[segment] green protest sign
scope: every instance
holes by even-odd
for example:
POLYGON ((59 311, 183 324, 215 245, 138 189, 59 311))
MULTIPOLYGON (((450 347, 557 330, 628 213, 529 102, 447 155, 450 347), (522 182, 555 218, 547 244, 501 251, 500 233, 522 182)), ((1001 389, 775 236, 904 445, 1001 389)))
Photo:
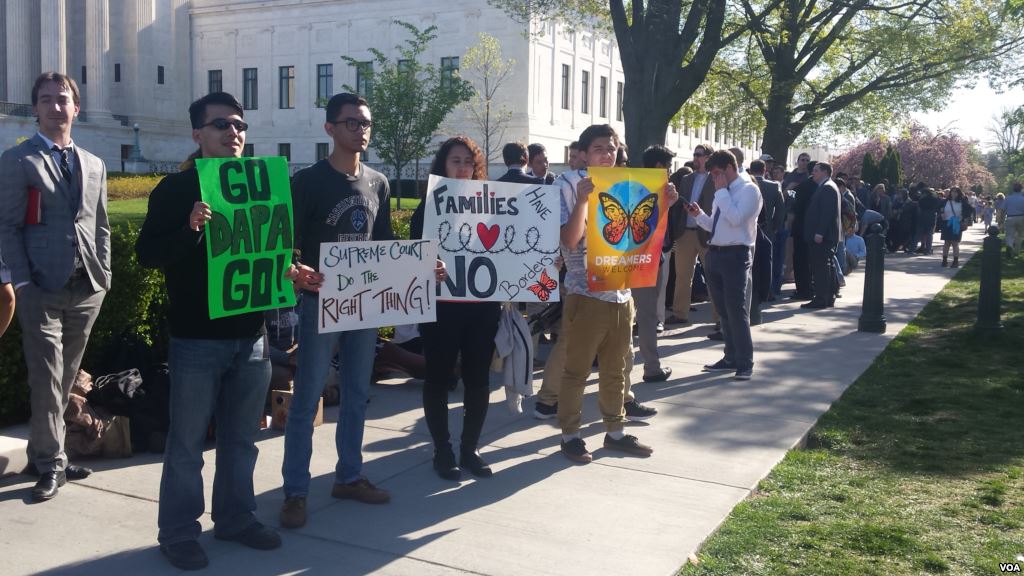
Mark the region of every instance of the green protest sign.
POLYGON ((206 240, 208 257, 209 313, 211 319, 295 305, 295 294, 291 281, 283 277, 291 262, 293 242, 292 207, 288 166, 284 157, 232 158, 197 159, 196 164, 200 181, 202 200, 211 206, 212 218, 206 225, 206 240))

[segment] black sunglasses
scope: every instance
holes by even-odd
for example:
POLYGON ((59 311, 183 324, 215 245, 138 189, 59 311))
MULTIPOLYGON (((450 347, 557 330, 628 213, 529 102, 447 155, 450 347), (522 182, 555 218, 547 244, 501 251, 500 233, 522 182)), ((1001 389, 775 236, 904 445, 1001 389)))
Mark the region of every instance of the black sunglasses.
POLYGON ((693 157, 698 158, 696 157, 701 157, 705 156, 705 153, 696 151, 693 153, 693 157))
POLYGON ((329 122, 333 125, 344 124, 348 130, 354 132, 358 130, 366 131, 372 128, 374 124, 372 120, 363 120, 352 118, 345 118, 343 119, 329 122))
POLYGON ((243 132, 247 130, 248 124, 241 120, 230 120, 223 118, 217 118, 199 127, 202 128, 213 125, 217 130, 227 130, 231 125, 239 132, 243 132))

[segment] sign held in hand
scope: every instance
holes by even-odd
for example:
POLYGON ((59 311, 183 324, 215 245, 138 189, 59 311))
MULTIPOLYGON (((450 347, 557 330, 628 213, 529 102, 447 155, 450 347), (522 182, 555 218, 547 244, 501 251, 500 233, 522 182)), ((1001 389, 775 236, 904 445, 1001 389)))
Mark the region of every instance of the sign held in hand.
POLYGON ((325 277, 319 292, 318 332, 323 333, 436 321, 435 274, 437 247, 432 240, 393 240, 380 241, 321 243, 319 270, 325 277))
POLYGON ((287 161, 281 157, 251 158, 231 158, 196 159, 202 198, 209 205, 213 214, 205 229, 208 260, 209 314, 212 319, 295 305, 295 294, 292 284, 284 275, 292 260, 293 237, 292 205, 287 161))

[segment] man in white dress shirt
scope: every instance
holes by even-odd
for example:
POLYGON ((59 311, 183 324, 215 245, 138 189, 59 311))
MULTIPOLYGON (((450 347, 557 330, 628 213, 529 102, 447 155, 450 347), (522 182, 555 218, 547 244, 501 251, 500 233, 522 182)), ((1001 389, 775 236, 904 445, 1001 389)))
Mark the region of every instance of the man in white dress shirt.
POLYGON ((706 214, 697 203, 687 204, 687 213, 695 219, 698 225, 710 233, 705 268, 706 279, 710 295, 720 315, 725 347, 724 358, 703 368, 708 371, 735 371, 736 380, 750 380, 753 367, 753 350, 749 319, 752 279, 751 274, 758 216, 763 202, 759 187, 747 177, 738 173, 736 158, 728 151, 713 152, 706 164, 715 188, 711 215, 706 214))

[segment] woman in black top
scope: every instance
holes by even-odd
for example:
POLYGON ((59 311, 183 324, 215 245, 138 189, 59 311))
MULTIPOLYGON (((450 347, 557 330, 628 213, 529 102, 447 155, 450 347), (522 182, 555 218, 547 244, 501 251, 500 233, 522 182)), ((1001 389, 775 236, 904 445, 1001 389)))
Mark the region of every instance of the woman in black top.
MULTIPOLYGON (((445 480, 458 480, 461 476, 460 466, 478 477, 489 477, 493 472, 476 451, 489 404, 489 370, 500 313, 500 302, 438 302, 437 322, 421 325, 426 372, 423 394, 425 418, 434 443, 435 453, 432 466, 445 480), (447 392, 461 352, 461 375, 465 390, 463 427, 458 465, 450 442, 448 419, 447 392)), ((458 136, 448 140, 441 145, 431 166, 430 174, 460 179, 487 180, 486 163, 478 146, 468 137, 458 136)), ((423 224, 426 202, 422 202, 411 218, 411 239, 423 238, 423 224)), ((427 230, 427 238, 436 237, 436 230, 427 230)))

